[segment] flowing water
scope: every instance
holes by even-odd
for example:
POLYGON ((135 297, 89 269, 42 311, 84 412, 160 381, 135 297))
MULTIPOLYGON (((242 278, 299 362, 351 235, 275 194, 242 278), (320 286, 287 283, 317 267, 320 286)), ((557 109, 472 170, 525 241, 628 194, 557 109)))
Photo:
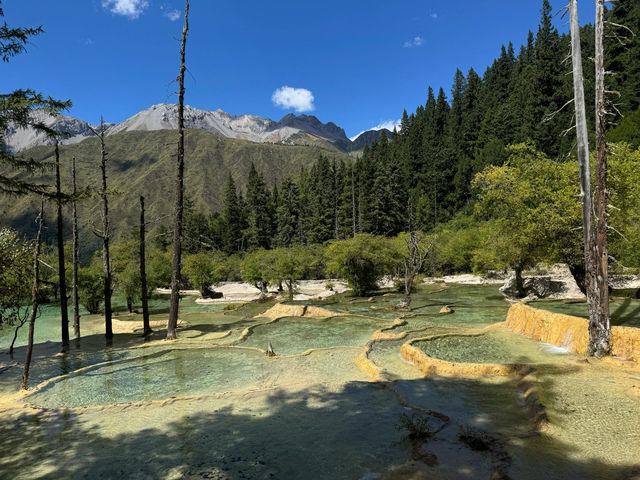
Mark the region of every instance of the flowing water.
MULTIPOLYGON (((222 305, 203 306, 186 297, 181 304, 179 340, 166 343, 162 326, 145 342, 137 332, 119 334, 106 344, 100 316, 82 316, 82 339, 60 354, 58 313, 53 305, 45 307, 37 321, 35 355, 30 380, 31 391, 26 397, 15 400, 25 348, 26 329, 20 332, 14 357, 0 355, 0 478, 91 478, 348 479, 409 478, 410 461, 418 462, 431 478, 488 478, 500 471, 514 478, 632 478, 634 465, 640 461, 640 373, 583 358, 514 334, 500 327, 484 328, 504 320, 509 306, 498 293, 496 287, 426 286, 414 296, 411 312, 393 311, 401 296, 393 293, 360 300, 342 295, 312 303, 337 313, 331 318, 288 317, 272 320, 258 316, 274 304, 249 304, 226 311, 222 305), (533 420, 516 377, 423 377, 419 370, 400 356, 400 347, 412 338, 427 355, 453 362, 531 364, 535 369, 534 382, 551 424, 542 434, 534 432, 533 420), (491 441, 487 450, 470 448, 459 439, 459 432, 481 429, 491 441), (373 383, 356 361, 366 350, 369 360, 384 370, 387 380, 373 383), (428 441, 410 441, 406 419, 435 431, 428 441), (269 342, 274 346, 275 358, 264 355, 269 342), (448 304, 454 313, 438 314, 448 304), (369 342, 376 331, 383 331, 378 340, 369 342)), ((636 325, 640 301, 618 299, 611 305, 615 324, 636 325)), ((582 304, 546 302, 535 306, 580 315, 582 304)), ((152 321, 166 321, 168 300, 160 298, 152 302, 152 321)), ((13 332, 0 331, 0 351, 5 351, 13 332)), ((127 315, 119 305, 119 321, 140 322, 140 315, 127 315)))

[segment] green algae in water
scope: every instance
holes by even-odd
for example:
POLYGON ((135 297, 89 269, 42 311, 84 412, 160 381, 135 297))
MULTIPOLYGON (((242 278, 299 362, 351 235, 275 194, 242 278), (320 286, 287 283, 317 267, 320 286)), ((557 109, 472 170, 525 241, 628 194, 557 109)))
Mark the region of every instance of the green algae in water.
MULTIPOLYGON (((299 353, 310 345, 347 344, 355 347, 316 351, 306 356, 269 358, 251 349, 202 348, 208 335, 233 327, 234 333, 263 321, 250 319, 271 305, 252 305, 234 312, 203 311, 196 303, 181 311, 181 318, 189 323, 178 342, 135 349, 104 349, 103 320, 87 316, 82 333, 94 332, 96 353, 34 360, 34 382, 63 373, 67 375, 27 398, 27 402, 55 408, 33 416, 15 408, 4 413, 3 473, 9 478, 97 478, 130 477, 149 478, 218 476, 224 478, 373 478, 390 465, 403 463, 410 453, 396 427, 404 409, 387 389, 367 382, 368 377, 355 367, 355 359, 374 331, 390 323, 388 313, 371 310, 370 306, 399 300, 388 296, 381 303, 354 303, 379 320, 347 316, 338 322, 308 318, 290 319, 259 327, 246 339, 262 349, 271 340, 278 354, 299 353), (226 395, 195 397, 184 401, 80 410, 60 408, 65 406, 96 405, 222 392, 226 395), (324 328, 296 336, 293 321, 324 328), (16 415, 31 423, 29 429, 13 421, 16 415), (31 441, 19 450, 12 447, 26 438, 31 441), (92 364, 84 373, 67 373, 92 364), (166 444, 180 445, 167 454, 166 444)), ((452 416, 452 437, 459 422, 520 435, 509 444, 515 462, 508 474, 516 478, 608 478, 588 475, 593 459, 607 460, 606 471, 638 461, 640 402, 625 393, 632 380, 612 379, 611 370, 564 360, 572 356, 548 354, 535 342, 498 329, 474 338, 486 354, 488 337, 498 351, 484 360, 535 363, 539 392, 552 417, 553 437, 527 438, 531 422, 514 379, 508 377, 467 380, 444 378, 408 380, 416 370, 398 356, 403 341, 375 342, 369 357, 398 377, 392 385, 405 401, 452 416)), ((420 290, 414 297, 415 313, 428 313, 393 332, 425 326, 430 329, 410 336, 422 336, 458 328, 469 329, 504 320, 508 306, 493 287, 453 286, 442 292, 420 290), (436 310, 445 303, 453 306, 455 314, 438 316, 436 310)), ((460 466, 458 453, 444 431, 432 444, 442 465, 460 466)), ((114 344, 139 345, 143 340, 131 335, 115 335, 114 344)), ((59 321, 54 311, 47 340, 59 341, 59 321)), ((480 354, 467 355, 472 345, 454 347, 475 362, 480 354)), ((350 305, 348 300, 333 304, 337 312, 350 305)), ((0 375, 0 386, 5 375, 22 370, 17 366, 0 375)), ((39 343, 35 350, 56 351, 39 343)), ((167 319, 160 311, 153 320, 167 319)))
POLYGON ((49 385, 29 396, 28 401, 34 405, 48 407, 101 405, 162 399, 172 397, 239 390, 249 386, 261 384, 268 374, 268 360, 260 353, 249 351, 237 352, 227 349, 199 349, 194 348, 181 350, 156 349, 138 357, 109 361, 79 372, 71 374, 49 385))
POLYGON ((292 354, 301 353, 309 349, 342 346, 361 346, 365 344, 376 330, 390 324, 376 319, 357 317, 335 317, 324 319, 301 317, 286 317, 271 323, 256 326, 248 337, 238 345, 258 347, 265 350, 270 342, 277 354, 292 354))
POLYGON ((354 361, 359 352, 355 349, 348 350, 315 352, 311 355, 295 358, 269 358, 260 352, 244 349, 218 347, 209 349, 195 348, 170 350, 158 348, 143 349, 147 352, 137 357, 114 359, 57 380, 30 395, 27 401, 32 405, 55 408, 100 405, 157 400, 175 397, 231 392, 284 385, 335 382, 342 382, 352 379, 365 381, 367 377, 359 371, 354 361))
POLYGON ((549 348, 545 349, 543 345, 510 332, 497 331, 474 335, 453 335, 415 342, 415 346, 425 352, 430 357, 456 363, 507 364, 523 364, 558 361, 558 355, 551 352, 564 353, 560 350, 549 348))
MULTIPOLYGON (((625 299, 615 299, 610 302, 611 323, 613 326, 640 327, 640 300, 636 299, 627 298, 625 299)), ((548 300, 541 300, 529 303, 531 307, 547 310, 552 312, 584 318, 588 320, 588 309, 586 301, 569 302, 548 300)))

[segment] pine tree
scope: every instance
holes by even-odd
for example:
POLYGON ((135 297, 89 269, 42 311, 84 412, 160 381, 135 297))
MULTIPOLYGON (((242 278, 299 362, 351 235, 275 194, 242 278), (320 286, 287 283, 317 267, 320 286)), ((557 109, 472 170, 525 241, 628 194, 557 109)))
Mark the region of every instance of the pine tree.
POLYGON ((337 194, 338 200, 337 212, 338 226, 337 239, 345 239, 353 237, 357 232, 357 225, 355 224, 354 211, 356 211, 355 199, 356 197, 354 189, 356 188, 355 181, 355 166, 352 164, 345 166, 342 184, 342 190, 337 194))
POLYGON ((606 45, 606 70, 615 73, 608 78, 608 90, 619 92, 620 96, 616 101, 619 105, 619 110, 623 112, 636 111, 640 106, 640 3, 636 0, 617 0, 607 15, 610 25, 607 35, 615 39, 606 45))
POLYGON ((242 233, 244 226, 244 214, 243 207, 238 195, 235 184, 231 175, 229 174, 224 196, 223 219, 225 227, 223 238, 223 248, 226 253, 230 254, 242 250, 242 233))
POLYGON ((297 233, 299 218, 299 194, 297 186, 290 179, 286 179, 281 186, 280 198, 279 205, 276 212, 277 238, 277 245, 283 247, 289 247, 299 242, 299 236, 297 233))
POLYGON ((310 215, 308 221, 308 243, 322 243, 333 238, 335 233, 335 208, 336 206, 334 188, 334 171, 329 161, 325 156, 321 155, 312 168, 310 172, 311 197, 310 200, 310 215))
MULTIPOLYGON (((31 114, 36 110, 42 109, 50 114, 55 115, 71 107, 71 101, 59 101, 32 90, 17 90, 7 94, 0 94, 0 193, 10 194, 47 193, 47 186, 19 178, 16 173, 30 173, 42 171, 43 165, 30 159, 19 158, 9 153, 4 140, 5 133, 8 127, 31 128, 44 133, 51 137, 59 136, 62 132, 57 132, 49 128, 31 114)), ((13 57, 26 51, 26 46, 30 39, 43 33, 43 26, 26 28, 13 28, 4 23, 0 28, 0 57, 3 62, 7 62, 13 57)), ((0 6, 0 17, 4 17, 4 12, 0 6)))
POLYGON ((257 171, 252 162, 249 173, 247 185, 246 204, 248 215, 248 225, 246 233, 247 241, 247 247, 250 249, 269 248, 271 240, 271 216, 269 210, 269 195, 262 175, 257 171))

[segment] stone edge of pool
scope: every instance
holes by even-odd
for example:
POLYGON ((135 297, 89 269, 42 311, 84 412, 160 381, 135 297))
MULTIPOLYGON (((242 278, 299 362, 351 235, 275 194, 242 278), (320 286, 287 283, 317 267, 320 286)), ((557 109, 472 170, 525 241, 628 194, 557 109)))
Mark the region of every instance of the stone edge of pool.
MULTIPOLYGON (((515 333, 534 339, 534 340, 564 348, 578 354, 585 354, 588 346, 588 321, 582 318, 551 312, 546 310, 533 308, 522 303, 510 306, 505 322, 491 325, 478 332, 462 334, 466 336, 476 336, 496 327, 503 326, 515 333)), ((520 373, 524 366, 515 364, 490 364, 451 362, 431 357, 412 344, 421 341, 461 334, 443 334, 412 339, 401 346, 401 353, 404 359, 415 364, 426 375, 434 374, 447 375, 508 375, 520 373)), ((612 330, 612 357, 602 359, 606 363, 634 368, 639 368, 640 352, 640 328, 615 326, 612 330)))
MULTIPOLYGON (((515 333, 521 334, 542 342, 565 348, 575 353, 583 354, 587 352, 589 339, 588 328, 588 320, 573 316, 551 312, 546 310, 533 308, 521 303, 513 305, 508 311, 505 326, 515 333)), ((620 359, 637 364, 640 360, 640 328, 615 326, 611 328, 612 358, 607 361, 620 359)))

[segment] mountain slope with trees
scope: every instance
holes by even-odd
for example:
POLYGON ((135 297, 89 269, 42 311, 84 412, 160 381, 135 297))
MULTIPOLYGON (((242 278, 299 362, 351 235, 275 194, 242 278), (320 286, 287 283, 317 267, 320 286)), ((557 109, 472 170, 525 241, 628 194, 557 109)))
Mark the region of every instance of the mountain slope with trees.
MULTIPOLYGON (((323 148, 311 146, 288 146, 253 143, 245 140, 229 139, 200 130, 188 130, 185 137, 186 161, 185 181, 187 198, 191 208, 208 215, 223 209, 226 182, 230 173, 238 185, 244 190, 252 164, 265 175, 265 181, 269 188, 290 176, 297 176, 303 167, 310 167, 321 154, 336 160, 349 160, 347 154, 326 152, 323 148)), ((171 209, 173 184, 169 174, 175 155, 172 147, 175 143, 175 132, 168 129, 149 132, 126 132, 106 137, 106 147, 109 153, 109 187, 113 192, 110 201, 112 214, 111 223, 117 239, 133 228, 139 215, 137 198, 142 194, 147 200, 147 216, 152 225, 150 229, 152 237, 158 228, 170 225, 166 215, 171 209)), ((76 157, 79 188, 96 188, 100 181, 100 149, 98 139, 88 139, 80 143, 60 147, 63 183, 66 189, 71 189, 71 159, 76 157)), ((30 196, 15 198, 3 197, 0 208, 3 223, 31 236, 33 228, 32 216, 38 199, 30 196)), ((84 256, 99 248, 99 240, 91 233, 92 222, 99 223, 99 204, 92 200, 78 203, 81 242, 84 256)), ((24 153, 23 158, 32 158, 38 162, 51 159, 53 153, 50 147, 37 147, 24 153)), ((38 180, 47 185, 53 180, 48 172, 38 180)), ((65 225, 66 239, 71 231, 70 225, 65 225)))

